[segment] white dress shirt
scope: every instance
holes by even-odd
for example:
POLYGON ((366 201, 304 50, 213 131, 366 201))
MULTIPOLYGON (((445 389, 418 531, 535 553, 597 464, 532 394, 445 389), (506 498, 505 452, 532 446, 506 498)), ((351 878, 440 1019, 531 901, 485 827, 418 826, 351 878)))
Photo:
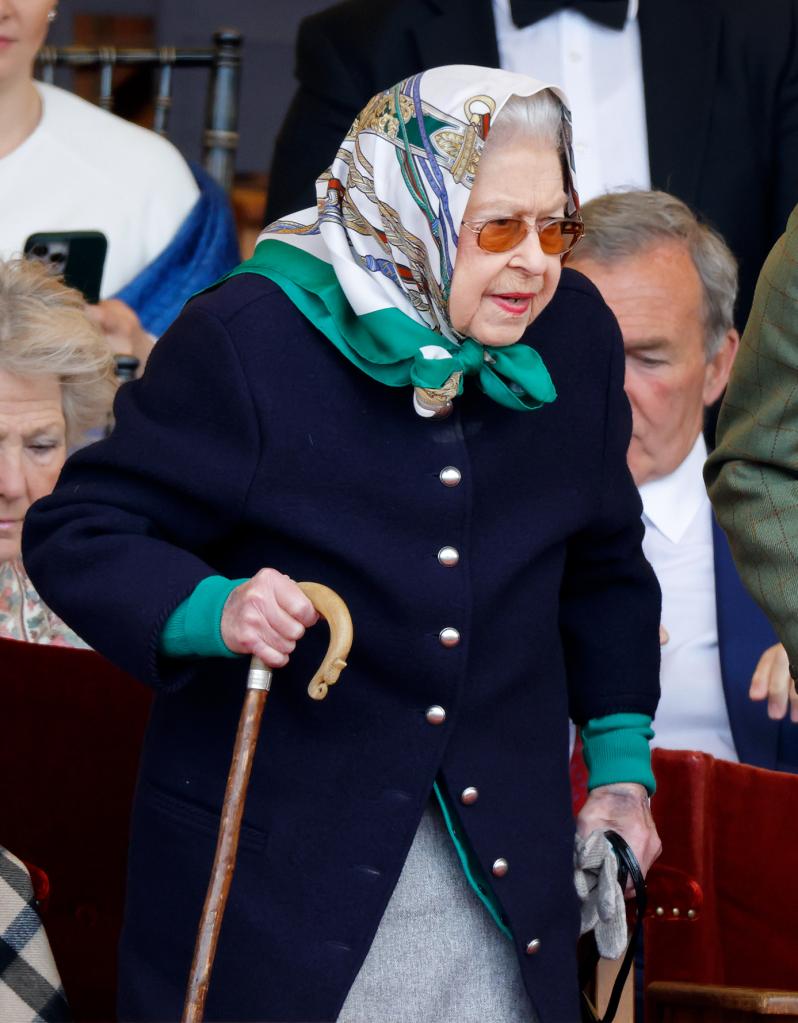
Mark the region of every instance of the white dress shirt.
POLYGON ((512 21, 508 0, 492 0, 501 66, 561 87, 569 98, 573 120, 575 162, 579 194, 582 202, 612 189, 635 188, 648 189, 651 185, 638 17, 638 0, 630 0, 626 26, 620 31, 595 23, 580 13, 565 9, 520 30, 512 21))
POLYGON ((699 750, 726 760, 737 761, 722 685, 718 643, 711 508, 703 482, 702 469, 707 453, 703 435, 699 435, 689 455, 671 475, 640 486, 645 530, 643 549, 657 576, 663 595, 662 623, 671 638, 662 648, 661 684, 662 694, 654 723, 655 735, 652 747, 699 750))

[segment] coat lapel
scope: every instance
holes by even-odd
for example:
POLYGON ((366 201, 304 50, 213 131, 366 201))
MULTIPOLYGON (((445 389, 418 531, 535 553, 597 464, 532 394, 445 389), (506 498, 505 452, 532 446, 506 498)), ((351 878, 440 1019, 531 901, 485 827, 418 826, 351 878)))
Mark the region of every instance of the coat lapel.
POLYGON ((673 192, 690 203, 696 201, 714 95, 722 13, 716 0, 640 0, 639 20, 652 187, 673 192))

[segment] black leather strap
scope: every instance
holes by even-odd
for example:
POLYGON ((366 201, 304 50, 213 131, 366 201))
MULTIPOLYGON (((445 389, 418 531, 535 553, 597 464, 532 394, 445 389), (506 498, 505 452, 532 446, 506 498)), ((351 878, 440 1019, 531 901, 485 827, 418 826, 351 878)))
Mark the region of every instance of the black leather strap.
POLYGON ((646 883, 636 857, 627 843, 617 832, 608 830, 605 835, 618 859, 618 883, 624 891, 627 881, 630 877, 635 890, 636 922, 610 996, 604 1016, 600 1018, 584 992, 582 998, 583 1019, 600 1023, 612 1023, 616 1014, 624 986, 626 982, 640 937, 647 900, 646 883))

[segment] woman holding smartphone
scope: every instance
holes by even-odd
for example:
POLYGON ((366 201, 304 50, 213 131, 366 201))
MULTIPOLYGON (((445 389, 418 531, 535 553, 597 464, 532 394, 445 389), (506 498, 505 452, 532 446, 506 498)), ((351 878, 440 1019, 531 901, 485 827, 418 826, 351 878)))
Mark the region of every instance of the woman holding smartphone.
MULTIPOLYGON (((54 0, 0 0, 0 259, 22 254, 27 238, 38 232, 99 230, 107 237, 108 247, 100 288, 100 303, 89 313, 104 332, 115 353, 136 355, 144 363, 155 336, 165 328, 191 293, 211 282, 237 262, 237 247, 229 208, 221 219, 218 249, 204 250, 206 263, 199 278, 176 286, 170 309, 156 312, 137 294, 124 302, 125 291, 152 262, 164 257, 203 199, 192 171, 172 144, 150 131, 110 114, 62 89, 33 80, 35 58, 58 11, 54 0)), ((170 274, 167 265, 159 276, 170 274)))

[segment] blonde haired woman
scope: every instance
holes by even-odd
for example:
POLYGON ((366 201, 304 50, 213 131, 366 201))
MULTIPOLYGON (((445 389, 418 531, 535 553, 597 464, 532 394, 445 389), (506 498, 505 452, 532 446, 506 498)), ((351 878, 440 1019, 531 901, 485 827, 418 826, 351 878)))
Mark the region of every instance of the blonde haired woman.
POLYGON ((51 492, 65 460, 68 446, 78 443, 88 429, 105 423, 115 390, 112 353, 99 330, 85 317, 83 296, 61 284, 37 264, 16 260, 0 263, 0 635, 21 640, 69 646, 87 645, 42 603, 21 562, 20 547, 23 519, 33 501, 51 492))

